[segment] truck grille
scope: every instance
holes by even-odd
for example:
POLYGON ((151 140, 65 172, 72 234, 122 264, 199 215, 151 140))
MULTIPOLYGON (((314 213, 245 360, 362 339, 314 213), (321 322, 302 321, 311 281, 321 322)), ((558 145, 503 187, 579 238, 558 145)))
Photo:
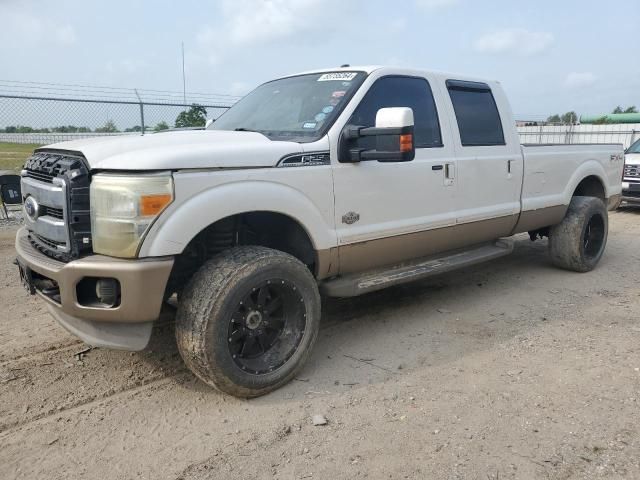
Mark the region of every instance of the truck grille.
POLYGON ((69 261, 91 251, 91 240, 89 206, 89 170, 83 157, 78 154, 52 150, 35 152, 26 162, 22 174, 22 191, 25 208, 25 223, 29 233, 28 237, 31 244, 44 254, 62 261, 69 261))
POLYGON ((640 177, 640 165, 625 165, 624 168, 624 177, 640 177))

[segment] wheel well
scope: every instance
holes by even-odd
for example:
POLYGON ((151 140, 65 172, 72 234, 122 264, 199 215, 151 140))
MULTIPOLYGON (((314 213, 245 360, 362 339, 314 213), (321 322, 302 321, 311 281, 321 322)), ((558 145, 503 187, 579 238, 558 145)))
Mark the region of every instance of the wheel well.
POLYGON ((596 176, 591 175, 585 178, 579 183, 574 192, 572 196, 583 196, 596 197, 601 199, 604 201, 606 200, 606 196, 605 191, 603 184, 600 179, 596 176))
POLYGON ((295 220, 287 215, 268 211, 254 211, 230 216, 217 221, 202 230, 190 241, 181 254, 176 257, 167 288, 167 296, 180 291, 203 263, 221 251, 237 245, 258 245, 275 249, 289 254, 295 257, 303 263, 314 273, 317 261, 316 251, 310 238, 305 229, 295 220))

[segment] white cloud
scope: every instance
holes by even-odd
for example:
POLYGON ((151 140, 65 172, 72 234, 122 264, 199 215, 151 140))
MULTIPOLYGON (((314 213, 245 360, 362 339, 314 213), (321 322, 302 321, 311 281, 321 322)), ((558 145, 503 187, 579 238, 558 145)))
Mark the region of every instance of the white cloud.
POLYGON ((231 95, 239 96, 243 96, 247 94, 251 90, 252 86, 247 82, 240 81, 233 82, 227 92, 231 95))
POLYGON ((525 56, 535 55, 548 49, 554 42, 554 35, 549 32, 536 32, 523 29, 505 29, 486 34, 480 37, 475 41, 474 46, 475 50, 482 53, 498 54, 499 53, 510 53, 525 56))
POLYGON ((459 0, 415 0, 416 5, 421 8, 423 8, 431 10, 449 7, 453 6, 459 3, 459 0))
POLYGON ((396 32, 401 31, 407 28, 407 19, 404 17, 399 17, 394 19, 389 22, 389 30, 396 32))
POLYGON ((592 85, 596 82, 597 78, 593 73, 589 72, 572 72, 567 75, 564 82, 564 85, 569 88, 577 88, 584 87, 592 85))
POLYGON ((222 8, 228 27, 228 39, 237 44, 244 45, 288 37, 296 33, 305 31, 314 25, 315 21, 322 17, 327 8, 331 9, 333 2, 324 2, 320 0, 223 0, 222 8))
POLYGON ((220 62, 223 57, 235 48, 264 44, 299 35, 301 40, 310 39, 315 32, 331 29, 344 10, 340 8, 340 0, 222 0, 220 5, 221 19, 216 25, 206 25, 196 36, 196 40, 207 53, 210 63, 215 64, 220 62))
POLYGON ((75 29, 70 25, 64 25, 59 27, 55 31, 55 35, 57 42, 62 45, 70 45, 76 42, 76 36, 75 29))
POLYGON ((50 18, 10 8, 3 10, 0 16, 3 20, 4 26, 0 31, 0 41, 8 43, 14 43, 18 40, 21 44, 38 45, 36 44, 58 45, 67 46, 75 43, 77 37, 73 26, 67 23, 63 23, 50 18))
POLYGON ((127 58, 123 58, 115 61, 111 60, 106 62, 105 69, 109 74, 120 73, 133 74, 145 69, 149 66, 146 61, 127 58))

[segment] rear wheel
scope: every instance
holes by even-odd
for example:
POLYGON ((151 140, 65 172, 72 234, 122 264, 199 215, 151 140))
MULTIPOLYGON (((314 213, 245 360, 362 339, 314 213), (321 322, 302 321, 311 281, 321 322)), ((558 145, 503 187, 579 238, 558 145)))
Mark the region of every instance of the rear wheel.
POLYGON ((242 397, 254 397, 270 392, 292 379, 307 359, 317 336, 320 317, 320 298, 315 280, 305 265, 290 255, 263 247, 245 246, 228 249, 210 260, 199 270, 186 288, 180 302, 176 323, 176 334, 179 350, 187 366, 203 381, 226 393, 242 397))
POLYGON ((549 233, 549 248, 552 261, 558 267, 569 270, 580 272, 586 272, 595 268, 602 256, 606 245, 608 234, 608 212, 604 203, 600 198, 577 196, 572 198, 566 215, 562 222, 552 227, 549 233))

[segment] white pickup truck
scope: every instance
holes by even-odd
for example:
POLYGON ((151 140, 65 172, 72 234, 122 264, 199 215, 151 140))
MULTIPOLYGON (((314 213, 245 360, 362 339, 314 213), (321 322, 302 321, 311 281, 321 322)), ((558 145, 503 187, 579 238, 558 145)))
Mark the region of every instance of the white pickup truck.
POLYGON ((640 205, 640 140, 636 140, 625 152, 625 162, 622 187, 622 196, 621 200, 630 204, 640 205))
POLYGON ((332 296, 354 296, 494 258, 511 252, 509 236, 528 231, 532 239, 548 237, 551 262, 559 267, 580 272, 592 270, 601 258, 608 237, 608 207, 620 200, 624 150, 620 145, 521 146, 506 96, 498 82, 411 69, 379 67, 346 67, 287 76, 261 85, 204 130, 72 141, 37 149, 21 171, 26 223, 16 236, 17 261, 25 287, 45 300, 51 313, 63 326, 90 344, 130 350, 144 349, 165 302, 177 300, 176 334, 179 350, 188 367, 206 383, 235 396, 252 397, 267 393, 292 379, 309 356, 320 326, 320 292, 332 296))

